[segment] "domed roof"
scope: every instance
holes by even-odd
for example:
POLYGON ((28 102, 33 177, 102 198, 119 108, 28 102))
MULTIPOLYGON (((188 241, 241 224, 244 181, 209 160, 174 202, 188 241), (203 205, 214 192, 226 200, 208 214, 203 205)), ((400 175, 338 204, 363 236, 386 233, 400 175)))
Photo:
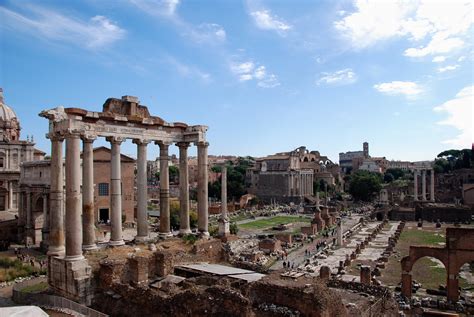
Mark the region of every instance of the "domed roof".
POLYGON ((3 93, 3 89, 1 87, 0 89, 0 120, 6 121, 10 121, 14 119, 18 120, 17 119, 17 117, 14 111, 9 106, 4 103, 3 93))

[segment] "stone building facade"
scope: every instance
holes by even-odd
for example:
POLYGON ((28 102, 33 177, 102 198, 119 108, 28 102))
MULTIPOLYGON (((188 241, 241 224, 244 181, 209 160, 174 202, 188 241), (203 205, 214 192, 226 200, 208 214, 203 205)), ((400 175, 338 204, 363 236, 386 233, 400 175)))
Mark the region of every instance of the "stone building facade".
POLYGON ((9 211, 15 213, 18 211, 19 203, 19 191, 20 167, 23 162, 27 162, 44 158, 45 153, 34 148, 33 138, 25 140, 20 140, 20 130, 21 132, 20 122, 12 108, 6 105, 4 101, 2 88, 0 88, 0 211, 9 211))
POLYGON ((364 142, 363 145, 363 150, 361 151, 353 151, 343 152, 339 153, 339 164, 342 171, 342 172, 347 173, 352 170, 353 166, 353 160, 358 158, 361 159, 365 159, 369 158, 369 146, 368 142, 364 142))
POLYGON ((339 179, 339 167, 326 157, 321 155, 318 151, 309 151, 303 146, 289 152, 278 153, 262 158, 256 159, 255 166, 247 170, 247 181, 249 193, 255 195, 264 201, 268 201, 275 200, 283 202, 300 202, 304 197, 313 195, 313 182, 321 179, 330 185, 336 185, 336 179, 339 179))

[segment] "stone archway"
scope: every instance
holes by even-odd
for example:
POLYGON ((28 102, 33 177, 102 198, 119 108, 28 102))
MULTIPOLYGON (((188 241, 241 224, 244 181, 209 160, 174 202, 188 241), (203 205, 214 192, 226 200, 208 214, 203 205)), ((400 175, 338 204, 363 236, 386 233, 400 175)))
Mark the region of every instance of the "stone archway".
POLYGON ((459 298, 459 282, 458 277, 461 266, 468 262, 474 261, 474 229, 462 228, 447 228, 446 233, 446 247, 442 248, 419 246, 410 246, 409 255, 405 257, 401 260, 402 276, 402 294, 406 297, 410 298, 412 294, 412 278, 411 271, 415 262, 424 257, 432 257, 437 259, 443 263, 447 271, 447 299, 452 302, 456 302, 459 298))

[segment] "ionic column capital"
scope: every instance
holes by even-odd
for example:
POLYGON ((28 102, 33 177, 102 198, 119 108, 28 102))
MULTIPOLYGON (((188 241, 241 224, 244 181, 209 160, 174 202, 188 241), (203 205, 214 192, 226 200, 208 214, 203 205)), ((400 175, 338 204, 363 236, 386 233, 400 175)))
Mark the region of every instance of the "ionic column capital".
POLYGON ((178 147, 181 149, 182 148, 187 149, 190 145, 190 143, 188 142, 177 142, 176 145, 178 147))
POLYGON ((135 144, 140 145, 145 145, 145 146, 149 144, 151 141, 147 139, 133 139, 133 141, 131 141, 135 144))
POLYGON ((81 135, 80 131, 73 129, 67 129, 64 133, 64 137, 67 139, 78 139, 82 136, 81 135))
POLYGON ((120 145, 124 140, 124 138, 119 136, 108 136, 110 137, 106 137, 106 140, 111 143, 113 144, 117 144, 120 145))
POLYGON ((160 148, 168 148, 172 143, 173 142, 165 141, 159 140, 161 141, 157 141, 153 142, 157 145, 159 145, 160 148))
POLYGON ((59 133, 53 133, 51 132, 46 134, 46 138, 51 140, 52 141, 63 141, 64 139, 64 135, 63 135, 59 133))
POLYGON ((198 141, 200 142, 195 142, 195 145, 199 147, 207 147, 209 146, 209 142, 205 141, 198 141))
POLYGON ((85 134, 81 135, 81 138, 84 143, 93 143, 97 138, 97 136, 93 134, 85 134))

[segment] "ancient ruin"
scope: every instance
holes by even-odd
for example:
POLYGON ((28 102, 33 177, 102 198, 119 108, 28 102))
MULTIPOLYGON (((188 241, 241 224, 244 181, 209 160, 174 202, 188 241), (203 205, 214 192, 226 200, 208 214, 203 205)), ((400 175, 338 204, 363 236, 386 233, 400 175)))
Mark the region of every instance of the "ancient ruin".
MULTIPOLYGON (((47 136, 52 142, 51 161, 51 182, 49 223, 50 227, 48 255, 49 255, 49 284, 60 293, 81 302, 90 303, 91 292, 90 287, 91 269, 83 255, 83 250, 95 249, 94 189, 92 176, 93 166, 93 142, 98 137, 104 137, 111 145, 111 233, 110 246, 120 246, 124 244, 122 233, 122 198, 120 158, 120 144, 127 139, 131 139, 137 146, 137 185, 138 201, 136 241, 148 240, 148 227, 146 209, 147 204, 146 155, 147 144, 153 142, 160 146, 160 163, 162 173, 160 179, 160 235, 164 237, 170 236, 169 201, 168 155, 169 145, 175 144, 179 147, 183 165, 183 180, 186 180, 187 164, 186 156, 189 145, 193 142, 198 148, 198 155, 200 175, 198 193, 198 230, 204 236, 208 235, 207 158, 206 126, 189 126, 183 123, 168 123, 159 117, 151 116, 146 106, 140 105, 137 97, 125 96, 120 99, 109 98, 104 104, 102 113, 76 108, 66 108, 60 107, 44 111, 39 114, 49 120, 49 132, 47 136), (63 195, 63 179, 62 146, 64 139, 66 144, 65 163, 65 195, 63 195), (82 140, 84 148, 81 167, 80 146, 82 140)), ((182 218, 180 232, 189 234, 189 205, 183 202, 181 214, 182 218)), ((181 186, 182 201, 186 202, 189 195, 187 183, 183 182, 181 186)))

